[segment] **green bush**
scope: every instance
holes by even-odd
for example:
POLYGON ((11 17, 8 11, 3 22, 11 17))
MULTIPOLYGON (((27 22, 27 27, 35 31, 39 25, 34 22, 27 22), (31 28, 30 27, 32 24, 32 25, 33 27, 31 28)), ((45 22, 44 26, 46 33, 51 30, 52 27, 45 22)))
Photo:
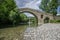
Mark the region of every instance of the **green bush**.
POLYGON ((56 20, 56 22, 60 23, 60 20, 56 20))
POLYGON ((50 20, 50 23, 60 23, 60 20, 50 20))

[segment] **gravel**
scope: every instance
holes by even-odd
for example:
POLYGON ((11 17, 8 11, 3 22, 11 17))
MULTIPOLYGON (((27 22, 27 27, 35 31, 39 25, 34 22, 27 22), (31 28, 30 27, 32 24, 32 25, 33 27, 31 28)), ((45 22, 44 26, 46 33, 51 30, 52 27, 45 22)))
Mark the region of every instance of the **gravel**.
POLYGON ((46 23, 48 24, 44 24, 40 26, 39 26, 36 28, 27 28, 25 32, 24 33, 24 40, 60 40, 60 24, 56 24, 52 23, 53 24, 49 23, 46 23))

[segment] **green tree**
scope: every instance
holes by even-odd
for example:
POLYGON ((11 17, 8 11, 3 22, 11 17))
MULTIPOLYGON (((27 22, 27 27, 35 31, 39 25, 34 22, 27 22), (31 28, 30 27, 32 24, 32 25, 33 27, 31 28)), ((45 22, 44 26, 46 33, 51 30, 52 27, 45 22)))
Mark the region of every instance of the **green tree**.
POLYGON ((22 21, 27 21, 27 19, 26 15, 25 15, 22 13, 23 14, 19 13, 19 12, 14 1, 15 0, 0 0, 0 24, 4 24, 2 23, 7 24, 14 24, 12 25, 17 24, 18 24, 22 21))
POLYGON ((27 22, 28 20, 28 18, 25 14, 21 13, 20 15, 21 19, 21 22, 27 22))
POLYGON ((52 13, 54 15, 58 14, 57 13, 58 1, 56 0, 42 0, 40 7, 43 11, 45 11, 49 13, 52 13))
POLYGON ((11 12, 12 9, 13 11, 16 7, 16 5, 14 1, 15 0, 0 0, 0 24, 3 23, 7 23, 9 20, 9 15, 11 12))

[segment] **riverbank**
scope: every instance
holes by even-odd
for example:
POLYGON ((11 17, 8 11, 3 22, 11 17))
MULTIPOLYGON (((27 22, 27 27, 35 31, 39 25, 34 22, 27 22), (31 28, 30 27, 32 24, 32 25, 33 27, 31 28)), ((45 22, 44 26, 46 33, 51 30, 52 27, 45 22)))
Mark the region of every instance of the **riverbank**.
POLYGON ((46 23, 48 24, 44 24, 40 26, 35 29, 33 28, 34 29, 30 28, 29 31, 25 31, 24 36, 24 40, 60 40, 60 24, 52 23, 46 23))

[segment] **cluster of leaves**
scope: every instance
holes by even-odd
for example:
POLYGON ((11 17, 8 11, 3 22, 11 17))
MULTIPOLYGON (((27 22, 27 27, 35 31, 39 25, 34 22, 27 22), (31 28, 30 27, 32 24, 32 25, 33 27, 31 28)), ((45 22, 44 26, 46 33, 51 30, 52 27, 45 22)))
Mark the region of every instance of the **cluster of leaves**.
MULTIPOLYGON (((23 16, 22 18, 18 10, 17 9, 16 5, 14 1, 15 0, 0 0, 0 24, 12 24, 17 23, 17 24, 21 22, 21 20, 25 20, 23 16)), ((23 14, 21 14, 24 16, 27 16, 23 14)))
POLYGON ((40 7, 41 9, 49 13, 53 13, 51 14, 56 15, 57 12, 58 2, 57 0, 42 0, 40 7))
POLYGON ((1 21, 6 22, 8 20, 9 16, 11 10, 15 10, 13 9, 17 7, 16 6, 13 0, 0 0, 0 21, 3 22, 1 21))
POLYGON ((20 14, 21 20, 21 22, 25 21, 26 23, 28 21, 28 17, 24 14, 22 13, 20 14))

